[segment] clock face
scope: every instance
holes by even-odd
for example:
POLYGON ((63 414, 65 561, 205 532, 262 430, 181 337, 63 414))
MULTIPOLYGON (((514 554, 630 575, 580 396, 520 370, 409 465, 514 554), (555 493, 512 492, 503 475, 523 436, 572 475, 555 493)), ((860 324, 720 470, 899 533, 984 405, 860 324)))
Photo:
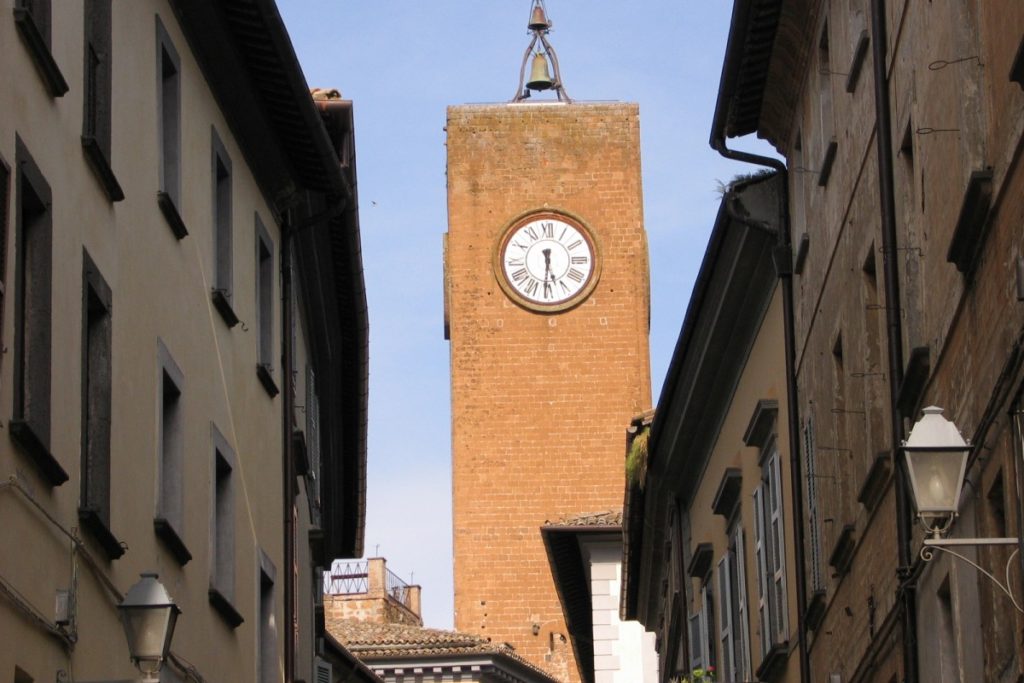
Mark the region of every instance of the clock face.
POLYGON ((599 271, 598 255, 593 237, 581 221, 562 213, 545 211, 526 215, 514 221, 506 231, 498 246, 496 267, 499 283, 512 298, 534 310, 554 311, 563 310, 581 301, 595 287, 599 271))

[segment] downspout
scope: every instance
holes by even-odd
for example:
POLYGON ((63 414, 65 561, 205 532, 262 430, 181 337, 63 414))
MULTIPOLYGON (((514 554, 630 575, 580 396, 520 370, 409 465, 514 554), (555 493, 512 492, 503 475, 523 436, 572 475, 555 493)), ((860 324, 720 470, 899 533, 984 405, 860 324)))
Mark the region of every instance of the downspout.
POLYGON ((898 573, 900 583, 896 596, 902 613, 902 624, 904 683, 918 683, 917 633, 915 583, 911 575, 913 531, 910 504, 907 494, 906 473, 896 455, 904 436, 902 419, 898 407, 899 391, 903 376, 903 339, 897 253, 897 233, 892 155, 891 118, 887 71, 886 0, 871 0, 872 39, 877 149, 881 211, 889 376, 891 437, 894 462, 897 513, 898 573))
POLYGON ((293 318, 292 301, 292 243, 295 232, 289 211, 286 215, 282 231, 281 261, 282 297, 282 417, 283 461, 282 466, 283 488, 284 542, 284 622, 287 632, 284 644, 284 683, 293 683, 295 675, 296 643, 296 589, 294 577, 296 561, 295 468, 292 440, 292 425, 294 410, 294 391, 292 335, 293 318))
POLYGON ((790 483, 793 512, 793 527, 796 579, 797 625, 800 656, 800 682, 810 683, 810 661, 806 640, 805 614, 807 605, 802 483, 802 473, 800 461, 800 425, 795 368, 795 328, 793 286, 792 250, 788 196, 788 170, 784 162, 773 158, 727 148, 723 125, 716 119, 710 142, 712 147, 725 158, 772 168, 778 172, 781 182, 779 242, 772 256, 783 292, 784 342, 790 463, 790 483))

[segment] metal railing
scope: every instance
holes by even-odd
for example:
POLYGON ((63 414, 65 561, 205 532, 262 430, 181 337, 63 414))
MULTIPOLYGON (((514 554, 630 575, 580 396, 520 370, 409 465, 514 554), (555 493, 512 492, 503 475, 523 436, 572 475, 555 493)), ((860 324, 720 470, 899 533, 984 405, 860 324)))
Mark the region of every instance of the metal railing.
MULTIPOLYGON (((369 563, 366 559, 361 561, 336 561, 332 564, 331 569, 323 574, 323 594, 328 595, 349 595, 366 594, 370 593, 369 576, 369 563)), ((387 596, 405 606, 410 608, 409 585, 390 570, 385 568, 385 582, 384 589, 387 596)))
POLYGON ((367 593, 369 589, 368 580, 368 562, 364 560, 353 562, 335 561, 332 565, 330 571, 324 573, 323 592, 328 595, 338 595, 367 593))

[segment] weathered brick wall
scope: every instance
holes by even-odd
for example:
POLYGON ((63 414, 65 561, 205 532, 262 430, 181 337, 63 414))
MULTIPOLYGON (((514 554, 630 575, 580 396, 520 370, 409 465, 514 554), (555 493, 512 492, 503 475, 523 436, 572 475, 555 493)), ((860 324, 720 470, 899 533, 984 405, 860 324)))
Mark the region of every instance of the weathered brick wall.
MULTIPOLYGON (((791 166, 791 204, 795 237, 807 232, 811 244, 803 272, 796 278, 798 372, 801 417, 815 422, 818 502, 827 607, 823 622, 810 639, 813 677, 837 670, 848 680, 858 671, 865 681, 887 681, 901 668, 900 629, 884 630, 895 606, 897 558, 894 492, 891 483, 875 511, 857 499, 875 453, 890 450, 885 313, 895 302, 885 301, 883 263, 886 255, 895 258, 899 268, 904 361, 912 347, 928 346, 932 370, 920 404, 938 404, 969 438, 989 414, 995 414, 965 496, 958 527, 962 535, 1016 533, 1013 457, 1008 410, 1023 377, 1008 364, 1024 328, 1024 310, 1016 298, 1015 260, 1024 253, 1024 177, 1019 170, 1024 124, 1024 91, 1006 78, 1024 30, 1024 7, 1016 3, 962 2, 920 3, 903 0, 887 3, 888 51, 899 252, 882 254, 871 54, 852 93, 844 88, 866 1, 819 3, 812 44, 805 45, 807 69, 801 98, 784 149, 791 166), (946 257, 971 172, 988 167, 993 171, 993 207, 975 273, 965 277, 946 257), (853 524, 857 548, 847 574, 828 566, 829 555, 844 524, 853 524), (836 161, 826 185, 818 185, 823 139, 837 141, 836 161)), ((1021 622, 985 582, 963 581, 963 569, 939 559, 922 572, 918 625, 923 681, 934 673, 929 651, 953 648, 964 680, 1016 680, 1022 669, 1021 622), (959 631, 954 645, 942 641, 937 607, 947 574, 959 631)), ((1006 559, 1001 550, 979 552, 980 563, 1001 573, 1006 559)))
POLYGON ((624 431, 632 416, 650 407, 648 260, 642 214, 638 106, 627 104, 453 106, 448 113, 449 228, 446 257, 446 297, 451 342, 455 627, 513 644, 518 652, 565 680, 577 680, 570 647, 557 635, 566 633, 538 527, 565 515, 621 507, 623 496, 624 431), (509 221, 523 212, 546 207, 562 209, 584 218, 599 242, 604 265, 597 288, 581 306, 558 314, 538 314, 513 303, 498 286, 491 261, 495 245, 509 221))

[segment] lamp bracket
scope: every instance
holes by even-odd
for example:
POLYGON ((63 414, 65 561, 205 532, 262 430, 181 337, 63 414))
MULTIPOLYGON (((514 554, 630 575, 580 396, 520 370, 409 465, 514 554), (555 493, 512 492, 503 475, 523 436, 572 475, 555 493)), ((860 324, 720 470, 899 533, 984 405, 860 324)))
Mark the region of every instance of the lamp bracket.
POLYGON ((1005 571, 1005 584, 988 571, 969 558, 951 549, 951 547, 969 547, 1003 545, 1019 545, 1019 539, 1007 537, 996 537, 994 538, 964 538, 946 539, 938 538, 926 539, 920 551, 920 557, 925 562, 930 562, 934 557, 935 551, 940 551, 966 562, 989 579, 1008 597, 1017 611, 1024 614, 1024 609, 1013 594, 1010 587, 1010 570, 1015 556, 1019 551, 1019 547, 1013 551, 1007 561, 1005 571))

